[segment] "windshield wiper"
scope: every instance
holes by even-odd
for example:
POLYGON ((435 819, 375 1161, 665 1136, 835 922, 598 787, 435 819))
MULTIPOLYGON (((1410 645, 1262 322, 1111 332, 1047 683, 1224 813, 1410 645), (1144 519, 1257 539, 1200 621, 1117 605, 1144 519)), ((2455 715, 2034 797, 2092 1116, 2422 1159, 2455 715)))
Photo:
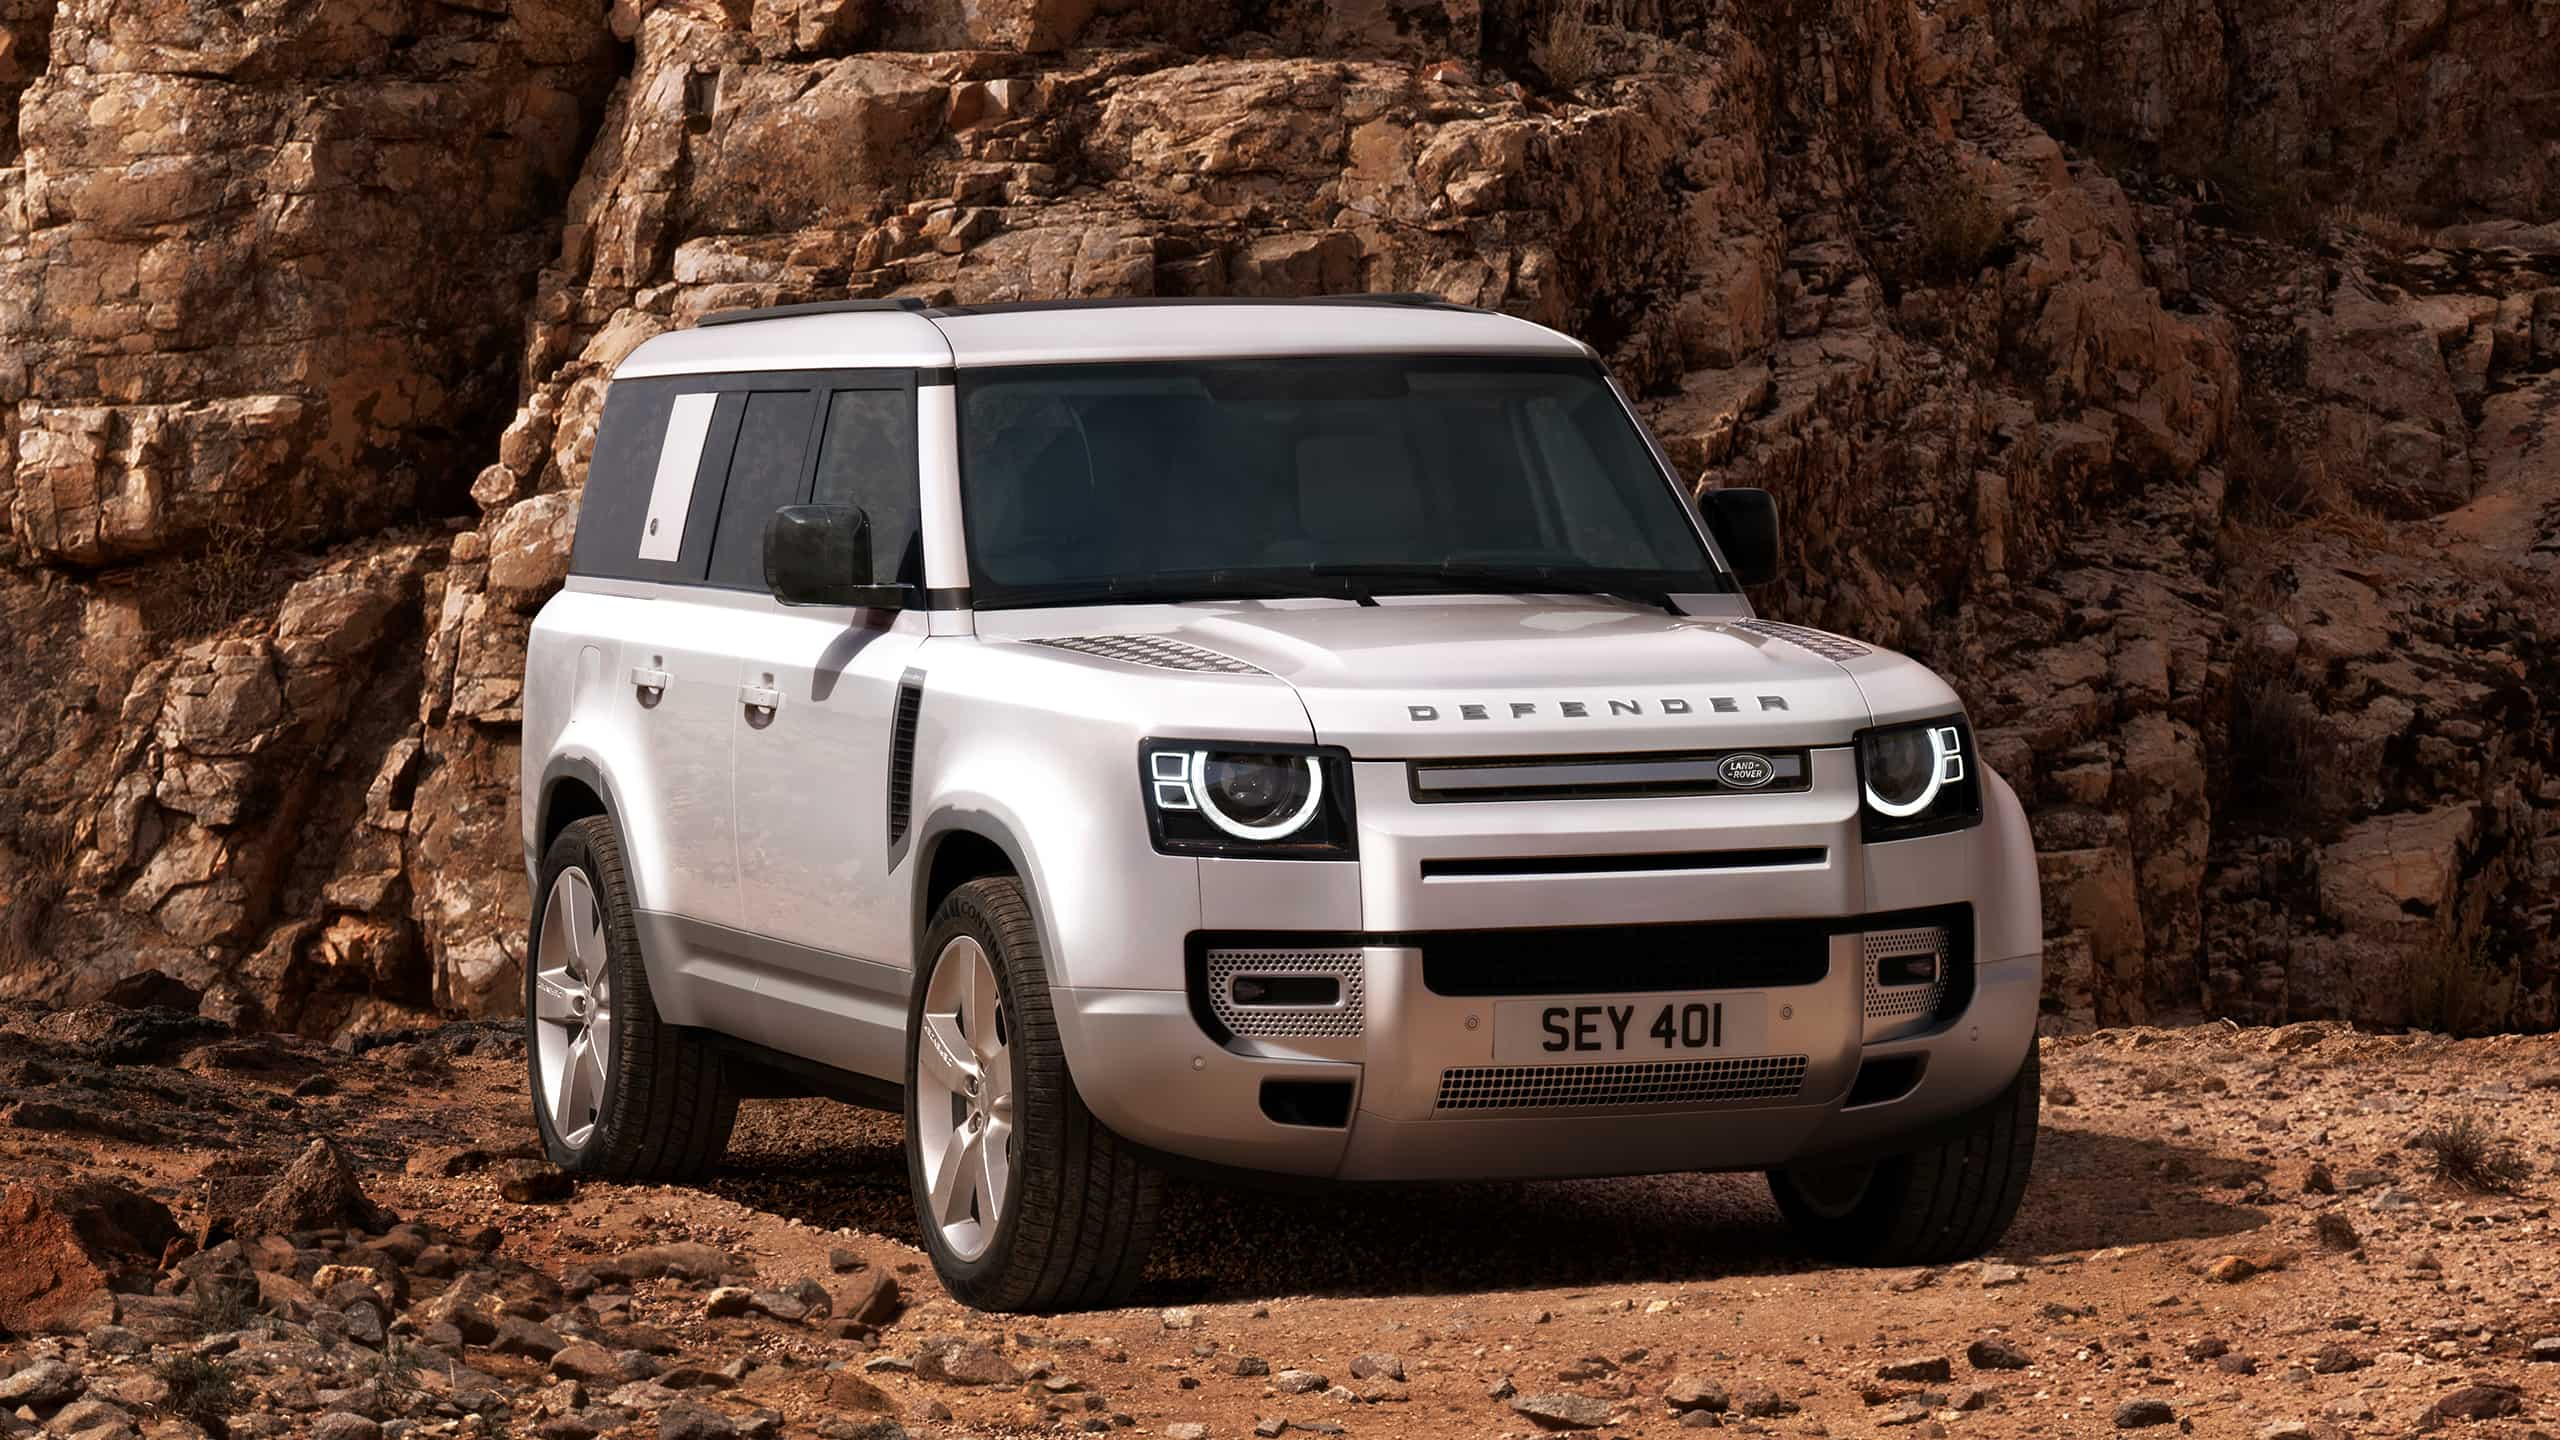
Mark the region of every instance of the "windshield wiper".
POLYGON ((1159 575, 1086 583, 1066 582, 1049 586, 1026 587, 1007 603, 1019 606, 1058 606, 1093 603, 1184 603, 1228 600, 1318 598, 1355 601, 1368 606, 1375 600, 1342 586, 1327 586, 1289 577, 1214 571, 1176 577, 1159 575))
POLYGON ((1410 580, 1422 582, 1446 582, 1461 590, 1474 589, 1500 593, 1566 593, 1613 598, 1676 614, 1681 613, 1667 589, 1631 577, 1598 571, 1541 566, 1491 566, 1459 562, 1442 564, 1385 562, 1379 563, 1318 563, 1306 567, 1311 576, 1360 580, 1410 580))

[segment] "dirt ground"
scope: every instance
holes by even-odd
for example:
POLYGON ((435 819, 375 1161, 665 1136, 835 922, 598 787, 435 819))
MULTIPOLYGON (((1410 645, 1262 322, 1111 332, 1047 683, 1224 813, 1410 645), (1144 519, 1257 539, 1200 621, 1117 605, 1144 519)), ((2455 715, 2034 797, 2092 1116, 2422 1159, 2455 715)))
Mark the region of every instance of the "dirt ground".
MULTIPOLYGON (((1089 1432, 1238 1437, 1276 1430, 1368 1436, 1523 1436, 1586 1420, 1583 1433, 1642 1436, 1709 1424, 1779 1435, 2083 1435, 2152 1425, 2269 1440, 2449 1429, 2522 1440, 2560 1428, 2560 1038, 2377 1036, 2321 1024, 2266 1031, 2212 1025, 2048 1039, 2042 1140, 2023 1216, 1992 1258, 1923 1272, 1825 1268, 1796 1256, 1758 1178, 1702 1176, 1283 1195, 1180 1186, 1134 1309, 1039 1318, 980 1316, 943 1297, 914 1242, 896 1119, 822 1101, 751 1102, 723 1169, 698 1189, 581 1183, 566 1201, 521 1205, 498 1193, 507 1155, 530 1155, 519 1048, 501 1030, 461 1028, 349 1058, 314 1057, 284 1042, 217 1041, 167 1062, 93 1072, 57 1059, 36 1087, 1 1066, 0 1103, 15 1115, 50 1094, 52 1128, 0 1125, 4 1175, 106 1174, 143 1187, 198 1232, 240 1184, 317 1133, 346 1147, 372 1200, 434 1233, 502 1232, 490 1258, 551 1279, 643 1245, 702 1241, 751 1262, 756 1290, 894 1276, 904 1313, 877 1332, 756 1312, 712 1318, 704 1285, 668 1278, 525 1307, 566 1336, 646 1331, 662 1354, 743 1377, 692 1397, 734 1431, 685 1430, 653 1394, 564 1393, 558 1365, 464 1347, 447 1368, 499 1391, 507 1408, 414 1405, 380 1433, 1016 1435, 1089 1432), (2420 1133, 2469 1121, 2481 1138, 2486 1191, 2441 1177, 2420 1133), (60 1123, 65 1090, 113 1106, 132 1139, 60 1123), (265 1059, 207 1058, 224 1044, 265 1059)), ((0 1342, 0 1377, 45 1350, 98 1366, 79 1340, 0 1342)), ((289 1395, 270 1408, 289 1434, 318 1419, 289 1395)), ((412 1282, 408 1329, 437 1286, 412 1282)))

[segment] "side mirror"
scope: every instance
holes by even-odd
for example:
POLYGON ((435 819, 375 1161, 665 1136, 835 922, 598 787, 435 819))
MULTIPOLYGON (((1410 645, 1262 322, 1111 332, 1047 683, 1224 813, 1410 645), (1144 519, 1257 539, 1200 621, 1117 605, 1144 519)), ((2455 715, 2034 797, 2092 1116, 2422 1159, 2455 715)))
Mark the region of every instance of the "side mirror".
POLYGON ((901 608, 907 599, 903 585, 872 583, 870 526, 866 515, 859 508, 833 505, 801 505, 779 508, 768 520, 763 539, 764 572, 769 591, 784 604, 901 608))
POLYGON ((1731 488, 1706 491, 1702 497, 1704 520, 1738 583, 1747 588, 1769 583, 1777 578, 1779 559, 1778 522, 1774 500, 1766 490, 1755 488, 1731 488))

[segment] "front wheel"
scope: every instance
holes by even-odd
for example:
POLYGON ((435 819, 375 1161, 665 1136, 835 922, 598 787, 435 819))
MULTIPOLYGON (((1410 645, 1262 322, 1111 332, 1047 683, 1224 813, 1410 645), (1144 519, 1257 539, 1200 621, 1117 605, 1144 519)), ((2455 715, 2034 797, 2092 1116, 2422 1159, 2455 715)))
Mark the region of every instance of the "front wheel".
POLYGON ((2000 1239, 2017 1213, 2033 1162, 2040 1098, 2040 1061, 2032 1047, 2016 1076, 2000 1094, 1962 1120, 1957 1130, 1933 1145, 1869 1164, 1808 1164, 1769 1172, 1768 1181, 1776 1202, 1801 1241, 1819 1255, 1848 1263, 1890 1266, 1940 1264, 1979 1255, 2000 1239))
POLYGON ((940 905, 926 934, 911 1006, 905 1092, 905 1151, 920 1228, 938 1274, 951 1295, 980 1310, 1019 1311, 1112 1307, 1123 1302, 1140 1277, 1161 1203, 1161 1176, 1087 1111, 1073 1087, 1056 1028, 1040 945, 1020 884, 1009 876, 964 884, 940 905))

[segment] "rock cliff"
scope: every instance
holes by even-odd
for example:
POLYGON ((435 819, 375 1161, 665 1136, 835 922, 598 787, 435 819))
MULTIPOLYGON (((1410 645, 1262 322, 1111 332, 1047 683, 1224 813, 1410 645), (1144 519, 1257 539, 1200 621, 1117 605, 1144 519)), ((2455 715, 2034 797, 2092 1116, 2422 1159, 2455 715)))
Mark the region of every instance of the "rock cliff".
POLYGON ((2031 802, 2046 881, 2052 1009, 2062 1024, 2190 1011, 2475 1029, 2560 1025, 2560 211, 2553 5, 2011 3, 1373 0, 647 0, 353 4, 346 0, 1 0, 0 395, 17 413, 0 440, 0 992, 79 1000, 146 965, 189 979, 229 1016, 322 1034, 428 1008, 489 1015, 513 1008, 526 919, 513 791, 523 629, 562 572, 607 373, 649 334, 738 303, 898 293, 976 302, 1053 296, 1427 290, 1567 328, 1604 350, 1676 457, 1704 483, 1767 485, 1788 517, 1791 577, 1762 599, 1774 613, 1864 633, 1942 667, 1969 696, 1988 755, 2031 802))

